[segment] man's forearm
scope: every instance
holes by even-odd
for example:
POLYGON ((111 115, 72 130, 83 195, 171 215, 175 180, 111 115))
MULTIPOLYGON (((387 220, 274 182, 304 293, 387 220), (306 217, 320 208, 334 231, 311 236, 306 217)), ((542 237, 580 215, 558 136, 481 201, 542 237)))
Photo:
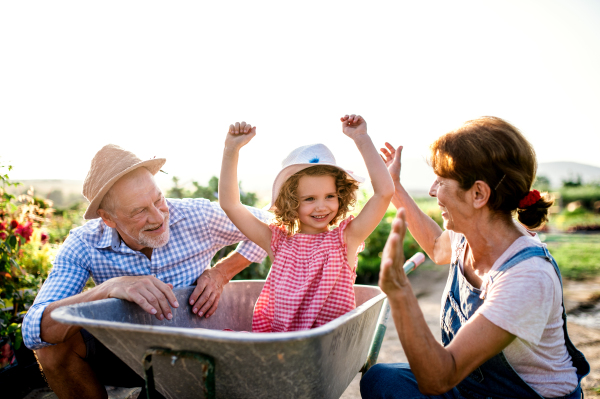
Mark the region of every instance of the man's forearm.
POLYGON ((221 274, 227 280, 225 283, 229 281, 236 275, 244 269, 249 266, 251 262, 242 255, 235 251, 232 251, 227 257, 220 260, 213 268, 221 274))
POLYGON ((56 309, 63 306, 94 301, 107 298, 107 293, 102 284, 91 289, 76 295, 53 302, 46 307, 43 314, 40 327, 40 337, 43 341, 54 344, 62 343, 81 330, 81 327, 77 326, 63 324, 56 321, 51 317, 51 312, 56 309))

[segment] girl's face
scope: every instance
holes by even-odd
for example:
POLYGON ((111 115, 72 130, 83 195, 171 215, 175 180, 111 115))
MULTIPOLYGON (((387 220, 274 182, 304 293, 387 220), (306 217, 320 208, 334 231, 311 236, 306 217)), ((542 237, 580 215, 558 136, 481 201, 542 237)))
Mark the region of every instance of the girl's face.
POLYGON ((458 232, 457 227, 469 217, 469 209, 464 198, 464 194, 460 188, 458 181, 452 179, 436 176, 436 179, 430 188, 429 195, 436 198, 439 206, 442 212, 443 223, 444 229, 458 232))
POLYGON ((335 178, 333 176, 325 175, 323 176, 302 176, 298 183, 297 193, 299 202, 298 212, 300 225, 300 233, 309 234, 316 234, 327 231, 330 222, 334 219, 337 214, 339 207, 335 178))

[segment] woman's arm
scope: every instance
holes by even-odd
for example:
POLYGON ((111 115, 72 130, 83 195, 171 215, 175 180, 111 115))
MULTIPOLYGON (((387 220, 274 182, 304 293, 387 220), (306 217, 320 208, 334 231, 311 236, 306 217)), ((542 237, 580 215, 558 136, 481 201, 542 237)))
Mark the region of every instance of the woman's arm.
POLYGON ((404 262, 402 244, 406 229, 405 211, 401 208, 394 219, 391 232, 383 252, 379 284, 382 290, 387 294, 398 335, 412 371, 416 377, 420 392, 427 395, 440 395, 452 389, 478 367, 510 344, 515 336, 498 327, 481 315, 476 315, 465 324, 447 347, 443 347, 435 338, 428 327, 402 266, 404 262))
POLYGON ((385 165, 367 133, 367 125, 365 120, 361 116, 347 115, 341 118, 344 134, 353 139, 365 162, 374 191, 374 195, 370 198, 356 218, 350 223, 345 231, 346 244, 351 248, 358 247, 372 232, 382 219, 389 206, 393 193, 394 188, 388 172, 385 165))
POLYGON ((394 184, 395 191, 391 202, 397 209, 404 208, 406 211, 406 219, 408 228, 415 239, 432 260, 437 264, 446 264, 451 262, 451 247, 449 233, 443 230, 427 215, 422 211, 401 184, 400 179, 402 145, 396 149, 389 143, 385 143, 387 148, 381 148, 382 156, 385 162, 394 184))
POLYGON ((266 251, 273 260, 273 255, 270 248, 271 236, 271 232, 267 224, 256 217, 247 209, 241 204, 237 176, 237 170, 240 148, 249 142, 256 134, 256 128, 244 122, 230 125, 229 131, 226 138, 219 181, 219 204, 228 217, 245 236, 266 251))

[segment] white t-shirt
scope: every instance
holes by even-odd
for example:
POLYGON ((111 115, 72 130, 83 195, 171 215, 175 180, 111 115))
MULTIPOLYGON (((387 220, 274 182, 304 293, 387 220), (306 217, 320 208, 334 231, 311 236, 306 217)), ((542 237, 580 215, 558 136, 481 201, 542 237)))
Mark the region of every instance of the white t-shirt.
MULTIPOLYGON (((577 385, 576 369, 567 350, 564 339, 562 313, 562 291, 560 282, 552 264, 542 257, 533 257, 516 265, 495 277, 493 283, 489 284, 485 275, 481 289, 487 290, 484 302, 475 314, 481 314, 494 324, 517 337, 503 351, 507 360, 523 380, 541 395, 548 398, 563 396, 573 391, 577 385)), ((536 235, 519 225, 525 235, 516 240, 497 260, 490 271, 498 270, 500 266, 522 249, 533 246, 544 246, 536 235)), ((452 259, 456 259, 456 249, 464 235, 449 230, 453 254, 452 259)), ((459 258, 460 272, 464 274, 463 263, 464 250, 459 258)), ((445 301, 446 292, 441 300, 445 301)))

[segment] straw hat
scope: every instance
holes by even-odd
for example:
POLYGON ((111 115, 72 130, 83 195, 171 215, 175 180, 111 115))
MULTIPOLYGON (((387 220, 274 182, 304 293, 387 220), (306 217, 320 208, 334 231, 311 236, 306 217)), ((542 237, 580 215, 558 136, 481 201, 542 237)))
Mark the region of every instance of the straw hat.
POLYGON ((154 158, 149 160, 143 161, 134 154, 114 144, 108 144, 98 151, 92 160, 90 169, 84 181, 83 188, 83 195, 90 203, 83 218, 87 220, 98 218, 97 211, 100 204, 104 196, 119 178, 139 167, 144 167, 154 175, 159 171, 166 161, 166 158, 154 158))
POLYGON ((297 148, 290 153, 282 162, 282 169, 277 176, 273 184, 271 204, 267 208, 273 211, 275 202, 283 184, 289 177, 302 170, 317 165, 327 165, 335 167, 346 173, 353 179, 360 183, 364 182, 364 178, 357 175, 352 171, 348 170, 337 165, 333 153, 323 144, 312 144, 297 148))

